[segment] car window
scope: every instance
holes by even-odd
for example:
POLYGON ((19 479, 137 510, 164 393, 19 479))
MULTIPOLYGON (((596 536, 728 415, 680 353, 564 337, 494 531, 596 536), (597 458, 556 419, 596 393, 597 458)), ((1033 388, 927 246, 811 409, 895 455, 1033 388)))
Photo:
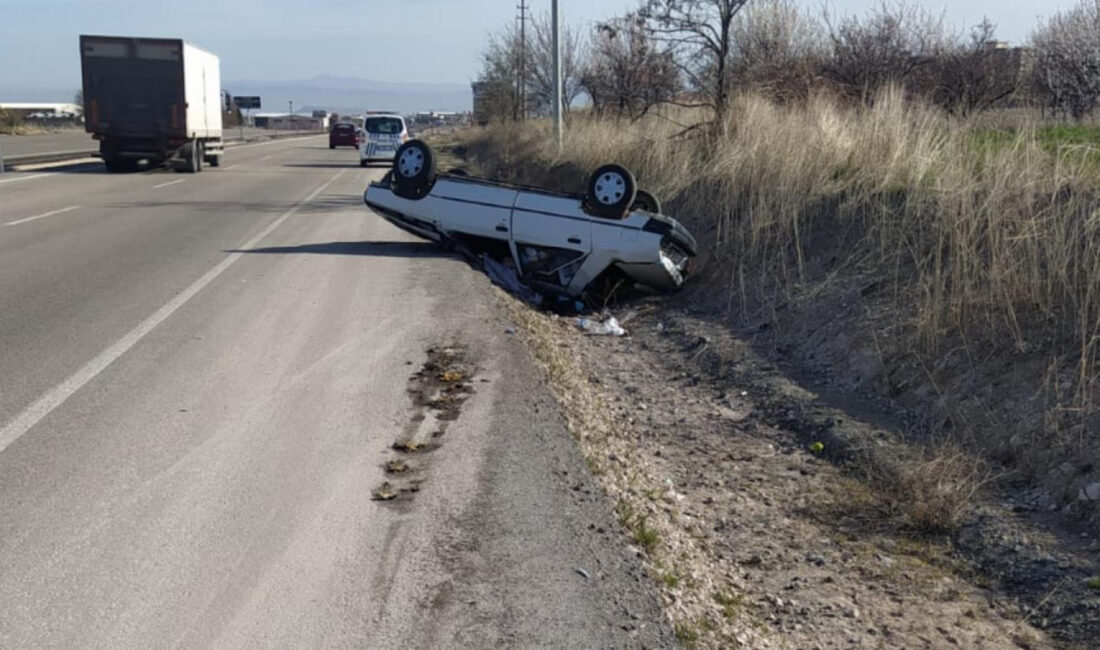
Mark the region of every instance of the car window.
POLYGON ((336 128, 340 131, 350 131, 354 129, 353 125, 349 124, 339 124, 336 128))
POLYGON ((366 119, 366 132, 373 134, 400 134, 403 129, 403 123, 400 118, 390 117, 372 117, 366 119))

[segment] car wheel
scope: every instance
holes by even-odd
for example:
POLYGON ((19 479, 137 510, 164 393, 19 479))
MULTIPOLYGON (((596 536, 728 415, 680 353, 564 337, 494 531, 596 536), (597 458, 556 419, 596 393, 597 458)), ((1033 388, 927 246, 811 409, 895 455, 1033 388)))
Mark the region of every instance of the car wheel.
POLYGON ((428 144, 422 141, 413 139, 406 142, 399 148, 395 155, 393 167, 393 173, 395 192, 401 196, 415 199, 423 197, 429 190, 434 182, 436 175, 436 161, 434 153, 428 144))
POLYGON ((598 168, 589 179, 586 196, 587 202, 598 216, 615 219, 621 219, 633 204, 636 196, 636 183, 632 174, 622 166, 614 164, 609 164, 598 168))
POLYGON ((368 166, 369 162, 368 160, 362 159, 360 161, 360 166, 365 168, 366 167, 368 166))
POLYGON ((662 214, 661 204, 655 195, 645 190, 638 190, 636 194, 635 200, 631 207, 631 211, 637 210, 641 210, 657 214, 662 214))
POLYGON ((336 145, 332 144, 329 145, 330 149, 331 150, 332 150, 336 148, 336 145))

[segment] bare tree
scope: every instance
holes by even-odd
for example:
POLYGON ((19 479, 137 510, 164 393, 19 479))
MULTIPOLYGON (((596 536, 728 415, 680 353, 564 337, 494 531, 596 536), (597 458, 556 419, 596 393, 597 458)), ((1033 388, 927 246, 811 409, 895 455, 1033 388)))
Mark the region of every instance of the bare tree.
POLYGON ((478 79, 481 120, 486 122, 502 120, 510 118, 516 120, 521 117, 519 92, 520 84, 520 36, 513 24, 506 24, 501 30, 489 35, 486 47, 482 54, 482 69, 478 79))
POLYGON ((1064 112, 1079 120, 1095 109, 1100 101, 1100 0, 1082 0, 1069 11, 1056 14, 1037 29, 1032 38, 1035 51, 1035 86, 1052 109, 1064 112))
POLYGON ((629 14, 597 26, 591 38, 588 61, 583 71, 581 83, 591 100, 597 114, 613 113, 635 118, 645 114, 655 105, 672 100, 681 91, 680 74, 671 52, 660 49, 647 33, 644 20, 636 14, 629 14))
POLYGON ((706 99, 706 103, 713 108, 718 122, 724 124, 729 104, 729 83, 728 66, 733 45, 732 28, 734 19, 750 0, 644 0, 639 15, 645 20, 647 29, 653 37, 666 45, 673 54, 691 84, 706 99))
POLYGON ((825 50, 822 26, 798 6, 794 0, 756 0, 735 16, 731 29, 733 45, 729 67, 732 84, 759 89, 781 100, 806 96, 814 84, 825 50))
POLYGON ((851 96, 868 99, 882 86, 892 83, 910 87, 913 75, 921 68, 933 62, 942 54, 953 39, 945 29, 942 15, 937 16, 902 0, 889 4, 884 2, 862 18, 854 16, 835 19, 826 10, 825 21, 828 31, 829 52, 823 71, 839 90, 851 96))
MULTIPOLYGON (((508 24, 490 36, 485 50, 482 54, 482 70, 478 78, 483 120, 487 111, 488 121, 509 117, 519 119, 532 112, 545 114, 551 111, 553 103, 553 52, 552 25, 548 13, 533 19, 533 29, 527 31, 527 42, 521 45, 520 34, 513 24, 508 24)), ((562 57, 563 103, 566 111, 582 91, 581 82, 582 40, 574 29, 566 26, 560 32, 562 57)))
MULTIPOLYGON (((528 100, 530 109, 540 113, 551 113, 553 104, 553 87, 554 83, 552 18, 548 13, 543 13, 533 20, 533 40, 529 43, 527 51, 530 58, 527 68, 529 76, 528 85, 528 100)), ((563 110, 567 112, 575 99, 584 91, 581 85, 582 63, 584 56, 584 46, 580 34, 563 22, 560 33, 563 110)))
POLYGON ((925 78, 920 84, 928 98, 951 112, 966 115, 991 108, 1016 95, 1021 88, 1023 61, 1023 52, 1020 48, 1009 49, 996 40, 996 26, 987 18, 972 29, 968 42, 960 40, 945 49, 926 70, 925 78))

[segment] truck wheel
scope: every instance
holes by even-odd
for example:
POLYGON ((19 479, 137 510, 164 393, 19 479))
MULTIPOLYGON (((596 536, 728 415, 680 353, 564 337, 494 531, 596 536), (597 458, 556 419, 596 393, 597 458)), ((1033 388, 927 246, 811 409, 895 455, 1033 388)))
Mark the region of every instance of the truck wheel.
POLYGON ((599 168, 591 176, 587 186, 586 201, 597 215, 605 218, 616 219, 623 218, 636 199, 636 183, 632 174, 622 166, 610 163, 599 168))
POLYGON ((180 156, 183 160, 183 171, 190 173, 197 173, 201 171, 202 159, 201 143, 197 141, 191 141, 186 143, 181 147, 180 156))
POLYGON ((631 207, 631 211, 637 210, 641 210, 657 214, 662 214, 661 204, 655 195, 645 190, 637 190, 636 197, 634 202, 631 207))
POLYGON ((393 167, 393 173, 395 193, 406 198, 417 199, 422 198, 430 189, 436 178, 436 161, 434 153, 428 144, 418 139, 408 141, 400 146, 395 155, 393 167))
POLYGON ((220 163, 221 155, 211 156, 206 159, 208 163, 211 167, 220 167, 220 163))

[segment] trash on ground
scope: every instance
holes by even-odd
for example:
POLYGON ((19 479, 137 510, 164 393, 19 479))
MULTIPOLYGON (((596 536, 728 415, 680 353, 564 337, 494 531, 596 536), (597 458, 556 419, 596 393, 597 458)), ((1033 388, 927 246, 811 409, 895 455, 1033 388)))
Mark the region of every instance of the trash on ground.
POLYGON ((513 264, 498 261, 487 254, 482 254, 481 259, 486 273, 492 282, 517 297, 535 306, 541 305, 543 301, 543 296, 522 282, 513 264))
POLYGON ((1100 501, 1100 482, 1092 483, 1082 488, 1079 493, 1079 500, 1084 501, 1100 501))
POLYGON ((585 317, 577 319, 576 324, 578 328, 583 330, 592 335, 604 335, 623 336, 627 334, 626 330, 622 328, 618 321, 613 315, 602 322, 585 317))

